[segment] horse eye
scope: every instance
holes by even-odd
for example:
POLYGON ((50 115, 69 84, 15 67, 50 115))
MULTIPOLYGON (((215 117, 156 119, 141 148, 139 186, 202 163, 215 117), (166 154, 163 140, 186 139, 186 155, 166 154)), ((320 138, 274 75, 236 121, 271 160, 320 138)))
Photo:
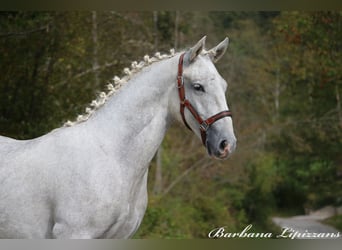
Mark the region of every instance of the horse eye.
POLYGON ((200 84, 193 84, 193 88, 197 91, 205 92, 205 91, 202 85, 200 84))

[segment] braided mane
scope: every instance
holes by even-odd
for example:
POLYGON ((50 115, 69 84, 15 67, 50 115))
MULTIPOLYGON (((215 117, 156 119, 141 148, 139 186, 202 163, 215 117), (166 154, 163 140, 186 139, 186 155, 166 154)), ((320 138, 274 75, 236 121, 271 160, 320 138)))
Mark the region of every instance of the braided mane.
POLYGON ((155 62, 157 62, 169 58, 173 57, 175 54, 175 50, 171 49, 169 54, 164 54, 162 55, 158 52, 152 57, 145 55, 142 61, 138 62, 134 60, 131 64, 131 68, 124 68, 123 72, 124 72, 125 76, 121 78, 116 76, 109 82, 107 86, 108 92, 100 92, 97 98, 90 103, 85 109, 85 113, 78 115, 76 120, 72 121, 68 120, 63 126, 65 127, 69 127, 82 122, 87 121, 92 114, 106 103, 107 100, 113 95, 124 85, 134 76, 141 71, 141 70, 155 62))

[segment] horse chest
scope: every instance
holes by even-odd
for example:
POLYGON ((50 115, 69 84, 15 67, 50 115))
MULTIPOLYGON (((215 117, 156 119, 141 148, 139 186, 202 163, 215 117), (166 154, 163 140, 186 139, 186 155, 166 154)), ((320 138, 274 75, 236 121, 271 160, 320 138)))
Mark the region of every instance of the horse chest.
POLYGON ((120 214, 114 221, 105 231, 100 237, 101 238, 128 238, 134 235, 134 234, 138 228, 143 218, 144 213, 145 209, 141 210, 134 208, 129 208, 129 211, 122 211, 120 214))
POLYGON ((121 201, 118 209, 113 221, 111 225, 109 225, 104 234, 101 238, 128 238, 132 236, 136 231, 141 223, 146 210, 147 204, 147 195, 146 178, 145 176, 139 186, 138 186, 128 195, 129 199, 124 201, 121 201))
MULTIPOLYGON (((53 230, 53 237, 56 238, 128 238, 132 236, 138 228, 144 215, 147 204, 147 193, 141 188, 127 199, 123 199, 123 194, 114 197, 112 202, 89 198, 93 200, 91 207, 83 205, 79 206, 62 206, 68 208, 61 210, 53 230), (71 217, 67 215, 71 213, 75 215, 71 217), (81 209, 82 213, 78 213, 81 209)), ((84 203, 80 201, 81 202, 77 204, 84 203)))

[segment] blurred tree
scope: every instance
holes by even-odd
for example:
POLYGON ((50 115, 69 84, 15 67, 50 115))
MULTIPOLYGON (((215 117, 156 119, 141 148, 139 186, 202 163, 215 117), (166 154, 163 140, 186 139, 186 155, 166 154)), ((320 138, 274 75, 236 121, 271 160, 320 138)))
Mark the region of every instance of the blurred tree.
MULTIPOLYGON (((338 180, 336 159, 341 155, 342 137, 340 122, 340 102, 339 98, 342 85, 340 71, 342 67, 341 60, 341 12, 315 12, 309 13, 285 12, 275 20, 275 29, 273 33, 278 53, 281 59, 280 70, 282 72, 280 81, 287 86, 280 99, 282 103, 280 110, 281 117, 276 125, 282 131, 270 145, 278 152, 279 160, 288 163, 283 166, 284 186, 296 186, 302 192, 302 200, 298 204, 309 203, 314 207, 326 202, 337 201, 341 196, 341 185, 338 180)), ((285 193, 289 190, 284 189, 285 193)))

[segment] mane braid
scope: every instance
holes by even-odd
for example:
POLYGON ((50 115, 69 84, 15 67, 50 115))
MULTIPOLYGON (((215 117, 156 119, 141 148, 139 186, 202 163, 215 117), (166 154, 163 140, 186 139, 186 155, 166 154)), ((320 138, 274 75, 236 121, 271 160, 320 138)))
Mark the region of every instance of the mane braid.
POLYGON ((133 77, 143 69, 148 66, 156 62, 162 61, 162 60, 173 57, 175 54, 175 50, 171 49, 169 54, 164 54, 162 55, 158 52, 152 57, 145 55, 142 61, 138 62, 134 60, 131 64, 131 68, 124 68, 123 72, 125 75, 121 78, 114 76, 112 80, 107 84, 107 92, 100 92, 97 98, 90 103, 85 109, 85 113, 78 115, 75 121, 68 121, 64 123, 63 127, 69 127, 82 122, 87 121, 92 114, 106 103, 106 101, 120 89, 124 85, 133 77))

